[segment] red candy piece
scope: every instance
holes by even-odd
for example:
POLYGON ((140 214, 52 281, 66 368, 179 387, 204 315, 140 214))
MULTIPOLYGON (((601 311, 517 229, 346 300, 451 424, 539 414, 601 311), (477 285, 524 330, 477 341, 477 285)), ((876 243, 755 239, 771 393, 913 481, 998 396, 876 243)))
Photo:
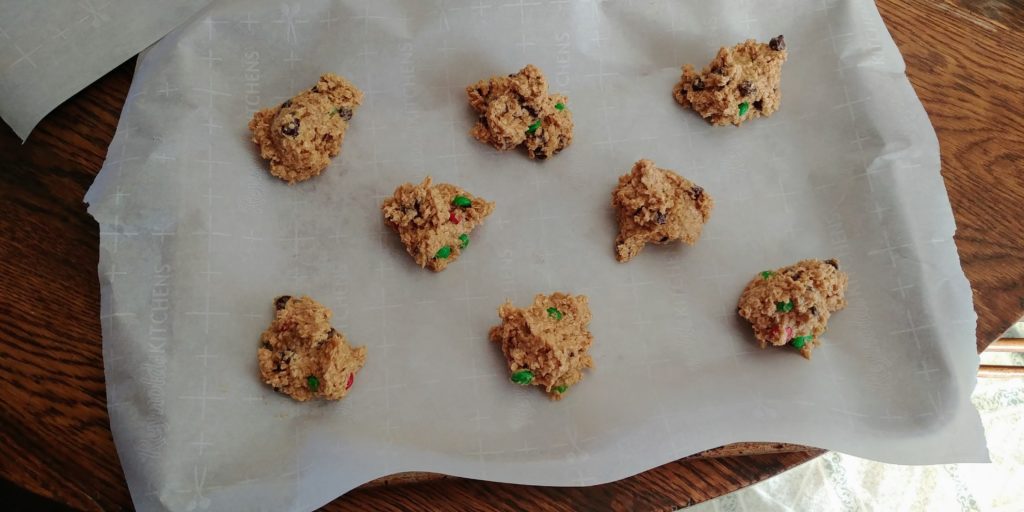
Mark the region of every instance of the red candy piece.
POLYGON ((453 223, 458 225, 460 221, 453 210, 452 212, 451 210, 449 220, 453 223))
POLYGON ((348 378, 345 389, 350 389, 354 382, 354 373, 351 373, 348 378))

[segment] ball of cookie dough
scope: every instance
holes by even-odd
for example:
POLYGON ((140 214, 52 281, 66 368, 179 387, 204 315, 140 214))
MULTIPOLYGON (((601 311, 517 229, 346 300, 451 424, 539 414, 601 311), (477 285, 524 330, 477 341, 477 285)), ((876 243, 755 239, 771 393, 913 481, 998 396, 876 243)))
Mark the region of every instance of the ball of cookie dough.
POLYGON ((812 349, 820 344, 820 337, 825 331, 831 314, 845 307, 846 303, 844 296, 848 282, 847 274, 839 270, 839 262, 834 259, 823 261, 811 259, 801 261, 793 265, 773 270, 761 271, 744 289, 738 303, 738 314, 751 323, 755 336, 761 347, 790 345, 799 350, 805 358, 810 359, 812 349))
POLYGON ((542 72, 531 63, 517 73, 502 77, 496 76, 469 86, 466 90, 469 103, 478 116, 478 120, 470 132, 473 137, 501 151, 510 150, 524 144, 530 159, 544 160, 566 148, 573 140, 573 123, 571 113, 568 108, 568 100, 565 96, 549 94, 546 80, 542 72))
POLYGON ((353 347, 348 344, 344 335, 329 324, 332 314, 330 310, 309 297, 294 298, 287 295, 275 298, 275 318, 261 336, 261 346, 258 351, 258 361, 262 380, 276 390, 302 402, 317 397, 332 400, 339 400, 345 397, 354 382, 355 375, 365 363, 366 347, 353 347))
POLYGON ((381 206, 386 224, 397 232, 407 251, 418 265, 439 273, 457 259, 470 245, 471 233, 494 210, 494 203, 473 195, 461 188, 450 184, 432 185, 432 180, 428 175, 419 186, 407 182, 396 188, 393 196, 385 200, 381 206))
POLYGON ((314 87, 297 95, 278 106, 261 110, 255 113, 249 124, 253 141, 259 146, 261 157, 269 161, 271 174, 291 184, 309 179, 318 175, 328 166, 330 159, 339 153, 349 122, 362 100, 362 94, 350 81, 328 72, 322 76, 314 87))
POLYGON ((619 262, 629 261, 641 251, 647 243, 665 244, 680 240, 691 245, 699 239, 704 224, 708 219, 714 204, 712 197, 701 187, 669 170, 656 167, 651 160, 643 159, 635 163, 630 173, 621 176, 612 194, 612 205, 616 210, 619 228, 619 233, 615 240, 616 256, 619 262))
POLYGON ((699 73, 689 64, 684 66, 680 82, 674 88, 674 96, 678 103, 694 110, 713 125, 739 125, 748 120, 763 116, 768 116, 778 110, 781 97, 780 87, 782 66, 787 58, 785 39, 780 35, 766 44, 758 43, 752 39, 731 48, 721 48, 714 60, 699 73))
POLYGON ((591 318, 587 297, 582 295, 575 296, 557 292, 550 295, 536 294, 532 306, 522 309, 506 302, 497 309, 502 324, 490 328, 489 339, 499 345, 508 363, 511 381, 521 385, 534 385, 542 387, 551 399, 558 400, 575 384, 583 378, 583 370, 593 367, 593 360, 587 352, 592 344, 593 338, 587 327, 591 318))

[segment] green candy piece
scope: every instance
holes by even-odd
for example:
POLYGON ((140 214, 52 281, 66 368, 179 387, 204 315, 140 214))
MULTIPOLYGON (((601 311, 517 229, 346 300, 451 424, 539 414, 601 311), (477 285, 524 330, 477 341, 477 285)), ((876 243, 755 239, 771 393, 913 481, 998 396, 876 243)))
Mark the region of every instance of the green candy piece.
POLYGON ((766 280, 775 275, 775 272, 767 270, 766 271, 762 271, 760 274, 761 277, 766 280))
POLYGON ((439 250, 435 255, 435 259, 447 259, 451 254, 452 250, 451 246, 446 245, 439 250))
POLYGON ((310 390, 317 393, 319 386, 319 379, 315 376, 308 376, 307 379, 307 384, 310 390))
POLYGON ((520 370, 515 372, 511 376, 511 381, 518 384, 523 385, 527 385, 531 383, 535 375, 529 370, 520 370))
POLYGON ((541 125, 541 120, 537 119, 534 123, 529 126, 527 131, 525 132, 531 134, 535 132, 541 125))
POLYGON ((456 196, 452 202, 455 206, 466 208, 472 206, 472 201, 468 198, 464 196, 456 196))
POLYGON ((565 106, 563 103, 556 103, 555 108, 560 111, 564 110, 565 106))
POLYGON ((468 234, 463 234, 459 236, 460 244, 460 248, 465 249, 469 244, 470 240, 468 234))
POLYGON ((787 313, 793 310, 793 305, 792 301, 788 301, 784 302, 775 302, 777 312, 787 313))
POLYGON ((744 102, 739 105, 739 116, 743 116, 748 112, 750 105, 748 102, 744 102))
POLYGON ((802 349, 805 345, 807 343, 813 340, 813 335, 806 335, 804 336, 799 336, 794 338, 791 342, 792 346, 798 349, 802 349))
POLYGON ((563 316, 562 312, 560 312, 557 308, 553 307, 550 307, 546 310, 549 316, 550 317, 554 318, 557 320, 561 320, 563 316))
POLYGON ((561 394, 565 392, 568 388, 569 387, 562 385, 558 385, 560 386, 555 386, 553 389, 556 393, 561 394))

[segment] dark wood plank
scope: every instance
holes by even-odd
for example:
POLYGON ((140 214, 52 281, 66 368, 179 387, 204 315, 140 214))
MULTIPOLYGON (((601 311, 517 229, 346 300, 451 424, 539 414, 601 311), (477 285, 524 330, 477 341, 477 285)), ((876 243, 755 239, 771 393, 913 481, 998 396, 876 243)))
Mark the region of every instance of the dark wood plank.
MULTIPOLYGON (((23 147, 5 125, 0 129, 0 314, 6 321, 0 324, 0 439, 0 476, 28 491, 81 510, 130 510, 131 502, 109 430, 104 397, 97 275, 98 229, 80 201, 104 159, 132 75, 133 61, 126 63, 60 107, 39 126, 23 147)), ((973 291, 979 318, 977 336, 979 351, 1024 313, 1024 186, 1024 101, 1024 4, 1019 0, 878 0, 881 11, 907 62, 908 73, 936 128, 942 149, 943 172, 958 224, 957 246, 973 291)), ((603 487, 571 488, 516 486, 453 478, 395 479, 354 490, 330 505, 329 510, 437 508, 470 507, 624 510, 666 510, 726 493, 812 458, 818 451, 790 451, 758 455, 730 456, 735 447, 672 463, 603 487)), ((747 447, 747 453, 773 450, 771 445, 747 447)))
POLYGON ((3 277, 0 298, 0 338, 0 443, 0 476, 30 491, 82 510, 114 510, 130 506, 130 499, 110 432, 104 390, 99 312, 98 257, 98 228, 81 200, 102 164, 131 79, 134 61, 124 64, 59 108, 38 127, 24 146, 5 124, 0 131, 0 273, 3 277))
POLYGON ((493 510, 636 511, 671 511, 719 496, 724 489, 739 489, 796 466, 819 455, 821 450, 812 450, 738 457, 692 458, 675 461, 633 477, 608 484, 586 487, 549 487, 514 485, 455 478, 404 483, 388 486, 362 487, 329 504, 324 510, 332 512, 368 510, 383 511, 430 510, 493 510))
POLYGON ((1024 58, 1024 3, 1020 0, 886 0, 876 2, 907 64, 907 72, 932 121, 940 140, 943 174, 957 222, 956 241, 965 273, 972 285, 978 318, 977 341, 979 352, 1024 314, 1024 203, 1020 199, 1024 190, 1024 101, 1024 58))

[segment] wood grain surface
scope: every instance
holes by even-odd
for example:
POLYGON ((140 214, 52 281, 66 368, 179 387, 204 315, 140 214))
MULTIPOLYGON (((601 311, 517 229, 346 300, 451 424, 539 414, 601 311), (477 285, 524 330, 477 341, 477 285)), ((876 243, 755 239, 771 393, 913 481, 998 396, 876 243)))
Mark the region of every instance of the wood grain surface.
MULTIPOLYGON (((0 131, 0 335, 0 477, 23 489, 78 510, 130 510, 131 501, 109 430, 102 363, 98 278, 98 229, 81 200, 104 160, 132 76, 133 60, 122 65, 51 113, 22 146, 5 124, 0 131)), ((943 172, 958 225, 956 240, 962 263, 973 288, 978 319, 977 340, 979 351, 1024 314, 1024 119, 1024 5, 1021 0, 879 0, 879 8, 907 63, 907 72, 936 129, 941 145, 943 172)), ((400 475, 355 489, 328 506, 328 510, 396 510, 465 507, 505 509, 669 510, 724 494, 792 467, 817 455, 821 451, 789 446, 759 445, 735 447, 674 462, 616 483, 580 488, 518 486, 454 478, 400 475)))

